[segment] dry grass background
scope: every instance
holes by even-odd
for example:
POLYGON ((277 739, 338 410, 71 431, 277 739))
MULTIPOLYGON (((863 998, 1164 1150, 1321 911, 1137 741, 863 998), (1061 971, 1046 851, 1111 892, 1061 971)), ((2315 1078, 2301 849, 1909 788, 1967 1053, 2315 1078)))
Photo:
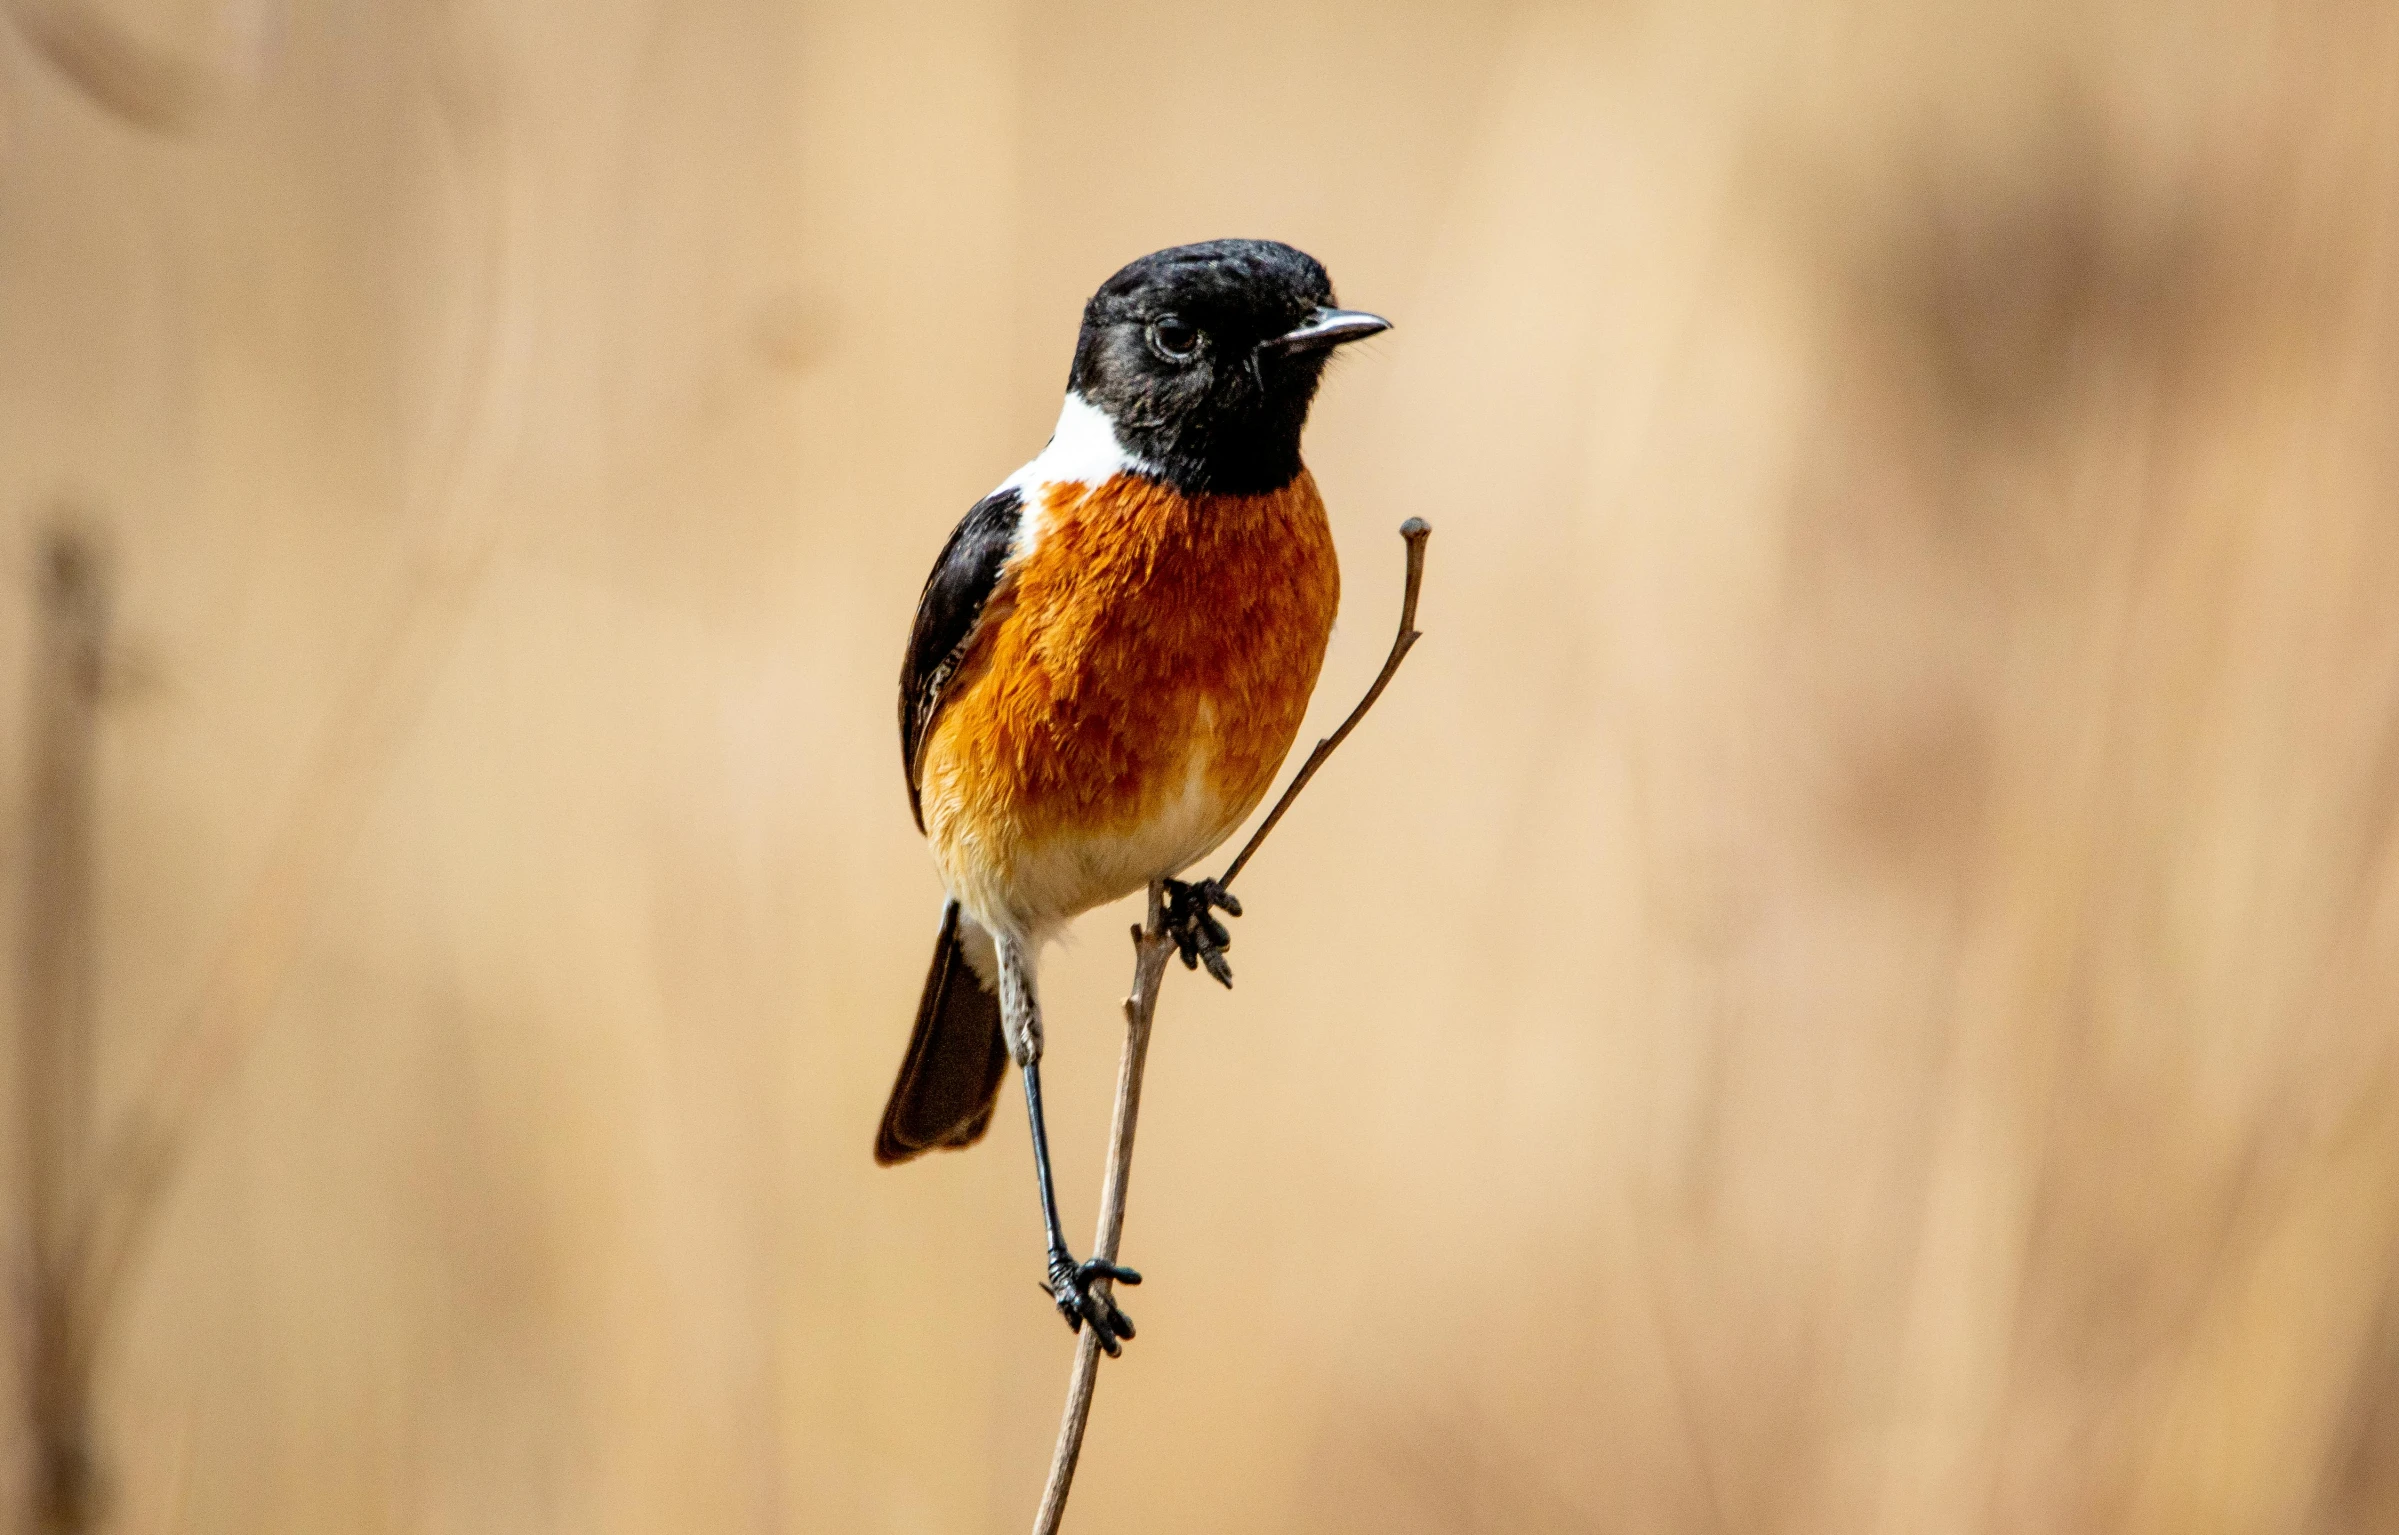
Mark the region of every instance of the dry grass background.
MULTIPOLYGON (((1245 883, 1238 992, 1168 988, 1127 1237, 1142 1339, 1106 1372, 1070 1527, 1148 1531, 2378 1532, 2399 1528, 2399 587, 2399 14, 2384 4, 1767 4, 1071 6, 16 0, 0 51, 0 506, 11 590, 0 681, 32 699, 39 541, 64 516, 104 540, 117 581, 92 818, 98 1115, 199 1100, 102 1345, 95 1398, 110 1529, 137 1531, 1005 1531, 1030 1517, 1070 1346, 1045 1304, 1019 1116, 981 1153, 883 1174, 867 1158, 938 901, 897 780, 888 695, 917 582, 956 514, 1040 442, 1084 293, 1134 253, 1235 231, 1297 242, 1400 328, 1337 371, 1311 433, 1350 579, 1318 715, 1337 718, 1386 645, 1406 515, 1435 522, 1425 646, 1245 883)), ((1073 1228, 1088 1230, 1128 956, 1111 913, 1052 961, 1054 1113, 1073 1228)), ((39 837, 10 810, 8 916, 40 934, 39 837)), ((30 800, 31 703, 0 711, 12 808, 30 800)))

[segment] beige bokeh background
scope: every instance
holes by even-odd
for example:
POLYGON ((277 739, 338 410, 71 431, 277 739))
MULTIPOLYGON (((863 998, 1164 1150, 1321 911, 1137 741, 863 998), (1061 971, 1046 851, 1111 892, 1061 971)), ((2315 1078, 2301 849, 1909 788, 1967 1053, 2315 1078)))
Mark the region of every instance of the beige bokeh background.
MULTIPOLYGON (((879 1172, 867 1154, 940 899, 899 784, 890 691, 918 582, 956 515, 1041 443, 1088 289, 1146 249, 1234 232, 1296 242, 1399 328, 1335 369, 1309 437, 1348 573, 1317 719, 1338 718, 1388 643, 1404 516, 1436 525, 1419 651, 1244 883, 1233 994, 1174 975, 1162 1012, 1127 1238, 1140 1340, 1105 1372, 1070 1529, 1143 1531, 2338 1532, 2399 1529, 2399 842, 2399 15, 2383 4, 1060 5, 16 0, 0 51, 0 482, 3 696, 30 692, 36 547, 62 518, 106 540, 117 602, 97 753, 95 957, 101 1122, 191 1083, 171 1177, 102 1343, 95 1420, 111 1530, 255 1532, 974 1531, 1023 1527, 1045 1463, 1071 1343, 1046 1306, 1021 1114, 975 1153, 879 1172)), ((1114 911, 1049 960, 1054 1121, 1072 1230, 1089 1232, 1128 955, 1114 911)), ((9 849, 24 849, 28 711, 0 707, 9 849)), ((11 931, 42 930, 16 856, 11 931)))

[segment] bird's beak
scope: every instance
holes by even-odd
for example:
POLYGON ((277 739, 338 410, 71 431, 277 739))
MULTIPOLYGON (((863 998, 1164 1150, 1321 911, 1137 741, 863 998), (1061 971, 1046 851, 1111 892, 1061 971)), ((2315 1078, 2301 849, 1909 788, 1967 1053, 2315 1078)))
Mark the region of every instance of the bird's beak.
POLYGON ((1259 351, 1271 354, 1287 355, 1325 350, 1374 335, 1391 328, 1391 322, 1375 314, 1319 306, 1299 327, 1260 343, 1259 351))

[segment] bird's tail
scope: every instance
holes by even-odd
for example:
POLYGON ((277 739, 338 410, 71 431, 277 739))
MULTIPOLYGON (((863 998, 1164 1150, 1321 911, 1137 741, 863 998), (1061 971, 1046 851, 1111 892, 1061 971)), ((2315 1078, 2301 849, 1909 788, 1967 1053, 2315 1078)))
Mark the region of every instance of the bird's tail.
POLYGON ((896 1165, 931 1150, 964 1148, 978 1141, 987 1129, 1009 1061, 997 991, 987 988, 963 946, 981 933, 953 899, 947 903, 911 1038, 881 1122, 874 1154, 879 1165, 896 1165))

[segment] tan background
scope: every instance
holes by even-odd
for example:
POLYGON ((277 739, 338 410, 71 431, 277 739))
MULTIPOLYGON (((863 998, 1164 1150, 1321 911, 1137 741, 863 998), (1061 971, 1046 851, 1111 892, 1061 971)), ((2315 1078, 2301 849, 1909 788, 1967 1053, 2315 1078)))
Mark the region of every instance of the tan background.
MULTIPOLYGON (((2341 1532, 2399 1529, 2399 713, 2399 13, 2387 5, 1883 4, 816 6, 767 0, 371 5, 298 0, 16 0, 0 59, 0 575, 30 594, 41 529, 67 516, 113 550, 117 616, 98 737, 94 933, 101 1121, 183 1094, 175 1162, 99 1350, 95 1429, 112 1530, 240 1532, 966 1531, 1022 1528, 1040 1481, 1070 1346, 1045 1302, 1021 1114, 976 1153, 881 1173, 867 1156, 939 901, 898 780, 890 691, 918 582, 955 516, 1041 443, 1085 293, 1134 254, 1231 232, 1296 242, 1399 328, 1336 368, 1309 438, 1349 576, 1318 717, 1345 709, 1388 642, 1404 516, 1435 523, 1425 645, 1249 877, 1230 996, 1175 973, 1163 1011, 1127 1241, 1141 1339, 1105 1373, 1071 1528, 1120 1531, 2341 1532)), ((1116 911, 1050 960, 1053 1108, 1071 1228, 1088 1233, 1128 955, 1116 911)), ((7 705, 8 849, 26 847, 28 710, 7 705)), ((21 597, 0 629, 5 698, 29 695, 34 621, 21 597)), ((11 856, 7 913, 37 935, 45 900, 11 856)))

